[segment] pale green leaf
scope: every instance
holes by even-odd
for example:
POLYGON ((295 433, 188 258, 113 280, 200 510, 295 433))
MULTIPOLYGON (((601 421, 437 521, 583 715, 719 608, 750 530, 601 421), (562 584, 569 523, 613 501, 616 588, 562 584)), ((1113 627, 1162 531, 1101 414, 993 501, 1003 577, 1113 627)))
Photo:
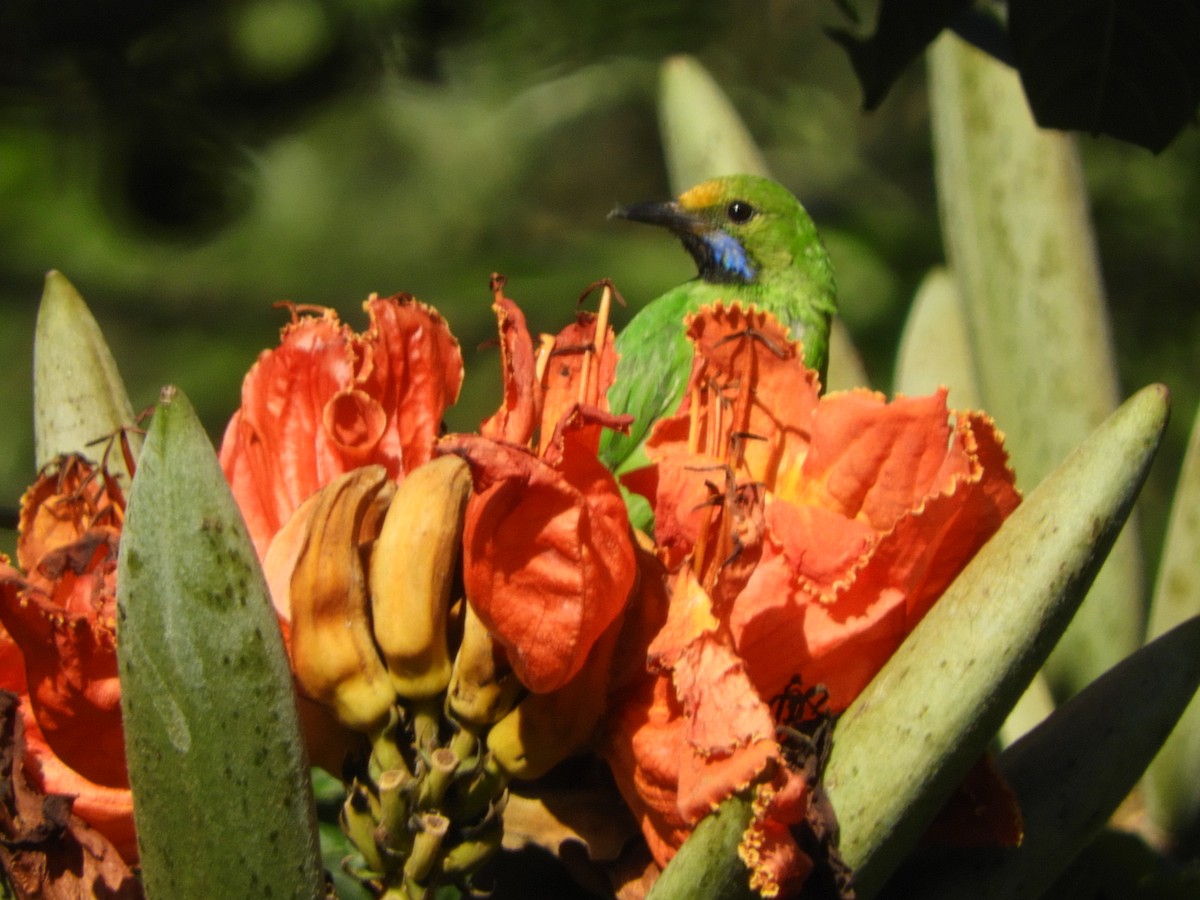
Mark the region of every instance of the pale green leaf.
MULTIPOLYGON (((958 282, 983 405, 1005 433, 1019 483, 1026 488, 1037 483, 1115 407, 1119 396, 1114 358, 1092 227, 1076 144, 1068 134, 1039 129, 1031 119, 1017 73, 948 33, 932 44, 929 62, 936 181, 949 260, 958 282)), ((1141 644, 1144 611, 1141 560, 1133 526, 1115 548, 1088 598, 1046 669, 1056 694, 1074 693, 1141 644)))
MULTIPOLYGON (((36 324, 34 350, 34 416, 35 460, 39 469, 61 454, 80 453, 96 461, 104 451, 103 441, 123 429, 131 429, 135 423, 131 404, 112 356, 97 323, 80 294, 60 272, 50 271, 46 276, 36 324)), ((109 454, 110 471, 127 476, 122 453, 109 454)), ((126 441, 135 455, 141 443, 140 435, 126 431, 126 441)))
POLYGON ((677 55, 666 60, 662 67, 660 87, 659 121, 669 179, 673 193, 677 194, 697 183, 717 176, 742 173, 770 176, 768 167, 756 143, 728 98, 702 65, 691 56, 677 55))
MULTIPOLYGON (((948 401, 951 408, 964 410, 984 408, 977 382, 977 376, 956 279, 944 267, 936 267, 928 272, 918 289, 901 335, 893 383, 896 393, 912 396, 926 395, 941 386, 949 388, 948 401)), ((1045 718, 1055 707, 1046 680, 1039 674, 1022 696, 999 731, 1000 743, 1007 745, 1045 718)))
POLYGON ((983 408, 977 385, 977 380, 957 285, 952 275, 945 268, 935 268, 928 273, 918 289, 901 335, 893 384, 897 393, 913 396, 928 394, 943 386, 949 389, 948 401, 952 408, 965 410, 983 408))
POLYGON ((829 391, 840 391, 863 387, 870 387, 870 381, 864 361, 858 351, 848 330, 840 319, 836 318, 831 321, 829 359, 827 377, 829 391))

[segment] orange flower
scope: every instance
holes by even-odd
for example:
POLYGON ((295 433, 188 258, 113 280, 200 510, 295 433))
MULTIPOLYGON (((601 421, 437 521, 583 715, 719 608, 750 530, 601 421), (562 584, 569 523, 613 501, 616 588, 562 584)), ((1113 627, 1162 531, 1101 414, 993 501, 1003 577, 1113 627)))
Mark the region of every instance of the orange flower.
POLYGON ((463 377, 461 351, 439 313, 405 294, 381 299, 373 295, 364 304, 371 323, 362 335, 341 324, 333 309, 292 306, 293 321, 282 330, 280 348, 263 352, 244 380, 241 406, 227 426, 220 453, 221 463, 244 516, 260 559, 265 555, 269 542, 303 500, 344 472, 370 464, 382 464, 394 481, 431 458, 444 411, 456 401, 463 377))
POLYGON ((30 776, 36 788, 45 792, 75 796, 73 811, 107 837, 127 861, 137 860, 132 805, 125 763, 115 642, 115 625, 117 549, 126 501, 116 481, 105 477, 80 457, 63 457, 44 471, 23 498, 17 551, 19 570, 0 555, 0 560, 0 688, 20 695, 30 776))
POLYGON ((468 505, 464 533, 464 573, 467 595, 477 614, 505 650, 520 681, 539 694, 562 687, 580 672, 594 644, 625 607, 635 580, 636 566, 628 520, 618 486, 596 455, 601 428, 619 426, 624 422, 604 411, 604 399, 616 361, 605 317, 607 294, 600 318, 584 313, 555 339, 546 339, 537 355, 520 310, 503 293, 503 280, 493 282, 503 355, 505 399, 500 411, 483 424, 482 435, 453 435, 443 439, 438 452, 459 454, 471 465, 476 491, 468 505))
POLYGON ((777 321, 765 313, 718 305, 693 316, 687 328, 697 350, 689 395, 677 415, 658 424, 647 447, 653 465, 627 478, 654 506, 657 541, 672 582, 667 622, 648 647, 653 674, 616 706, 607 754, 624 795, 642 819, 644 833, 660 865, 667 861, 694 824, 718 802, 738 791, 753 790, 758 816, 741 848, 762 893, 786 892, 802 880, 809 864, 786 827, 813 815, 807 776, 789 765, 775 726, 796 727, 813 716, 812 708, 784 702, 821 685, 828 692, 826 712, 836 715, 855 698, 963 567, 1020 500, 992 421, 979 414, 958 414, 952 428, 943 390, 929 397, 886 399, 866 390, 820 397, 817 378, 777 321))
MULTIPOLYGON (((280 347, 262 353, 243 381, 242 404, 227 426, 220 451, 220 460, 264 568, 289 654, 297 652, 292 640, 291 578, 310 535, 317 491, 349 472, 382 465, 389 480, 396 483, 431 458, 445 410, 457 400, 464 371, 459 346, 441 315, 405 293, 386 298, 373 295, 363 304, 370 320, 366 332, 354 333, 331 308, 290 306, 293 320, 282 329, 280 347)), ((347 751, 361 740, 361 735, 343 726, 326 708, 299 690, 297 700, 306 745, 314 762, 338 774, 347 751)), ((299 668, 322 664, 324 660, 302 660, 299 668)), ((345 551, 359 539, 347 533, 345 551)), ((302 643, 313 648, 314 635, 306 634, 302 643)))

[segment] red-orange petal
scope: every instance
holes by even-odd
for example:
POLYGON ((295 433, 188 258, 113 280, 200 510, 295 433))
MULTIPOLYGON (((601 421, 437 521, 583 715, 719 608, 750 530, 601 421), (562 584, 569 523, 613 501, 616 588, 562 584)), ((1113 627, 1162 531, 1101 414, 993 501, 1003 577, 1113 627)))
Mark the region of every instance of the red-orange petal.
POLYGON ((602 749, 621 794, 637 819, 651 853, 658 865, 665 866, 690 832, 693 824, 685 820, 678 806, 679 763, 687 751, 684 735, 686 724, 679 711, 669 676, 648 676, 636 687, 621 694, 610 707, 610 712, 601 731, 604 738, 602 749))
POLYGON ((826 540, 837 536, 840 514, 821 511, 826 521, 822 529, 795 528, 820 508, 791 506, 778 501, 767 507, 772 537, 765 557, 734 607, 730 621, 740 654, 747 660, 756 683, 768 697, 782 690, 796 673, 809 685, 824 684, 830 693, 830 708, 837 712, 853 700, 1020 500, 994 429, 984 417, 965 416, 956 424, 954 441, 942 452, 948 461, 941 468, 954 473, 940 491, 919 499, 884 533, 863 532, 860 542, 835 540, 825 555, 830 568, 823 578, 814 579, 810 561, 826 540), (842 543, 843 555, 832 552, 842 543))
POLYGON ((113 606, 114 579, 104 576, 114 574, 116 562, 115 540, 97 546, 87 565, 105 571, 66 571, 54 584, 55 591, 49 596, 25 582, 10 580, 0 583, 0 620, 22 650, 29 693, 42 731, 57 755, 90 780, 115 787, 127 787, 116 656, 114 622, 94 618, 103 605, 113 606), (96 605, 91 616, 68 612, 66 598, 73 594, 86 594, 96 605))
MULTIPOLYGON (((79 457, 64 457, 45 469, 23 498, 21 554, 31 565, 24 575, 8 566, 0 566, 0 622, 21 651, 26 686, 46 740, 67 763, 92 781, 121 788, 127 785, 115 646, 116 565, 123 500, 98 472, 79 457)), ((19 688, 16 678, 8 678, 9 687, 19 688)))
MULTIPOLYGON (((543 378, 545 400, 538 451, 544 455, 549 450, 557 425, 570 417, 573 407, 590 406, 600 412, 608 412, 607 392, 614 379, 617 358, 611 329, 604 334, 601 348, 595 346, 598 321, 595 313, 580 311, 575 322, 563 329, 555 338, 543 378)), ((595 452, 599 445, 602 424, 598 421, 586 434, 585 443, 595 452)), ((610 426, 619 424, 614 420, 610 426)))
POLYGON ((560 465, 552 466, 526 449, 466 434, 444 438, 441 450, 461 455, 471 464, 477 492, 468 504, 464 533, 464 572, 468 597, 479 616, 504 647, 521 682, 535 692, 547 692, 562 686, 578 672, 592 646, 625 605, 634 583, 636 567, 626 511, 613 477, 588 449, 565 434, 560 465))
POLYGON ((383 464, 393 481, 430 459, 445 410, 457 399, 463 376, 461 353, 443 318, 434 310, 405 294, 365 301, 370 327, 359 335, 340 323, 334 310, 322 309, 319 315, 298 315, 282 331, 280 347, 262 353, 243 381, 242 404, 227 426, 220 454, 222 464, 261 558, 271 538, 303 500, 345 471, 369 464, 383 464))
POLYGON ((499 333, 503 387, 503 401, 499 410, 481 424, 480 433, 487 437, 516 444, 526 444, 531 440, 542 418, 543 394, 537 375, 534 348, 523 313, 513 301, 503 295, 503 279, 493 275, 494 302, 492 307, 496 315, 499 333))
POLYGON ((947 486, 952 477, 965 471, 965 461, 947 454, 950 433, 944 388, 933 395, 912 398, 900 397, 889 403, 881 394, 860 390, 825 396, 814 417, 811 443, 801 467, 775 486, 776 496, 795 504, 819 506, 867 522, 877 533, 889 530, 899 517, 915 507, 925 497, 947 486), (948 463, 959 462, 957 469, 948 463))

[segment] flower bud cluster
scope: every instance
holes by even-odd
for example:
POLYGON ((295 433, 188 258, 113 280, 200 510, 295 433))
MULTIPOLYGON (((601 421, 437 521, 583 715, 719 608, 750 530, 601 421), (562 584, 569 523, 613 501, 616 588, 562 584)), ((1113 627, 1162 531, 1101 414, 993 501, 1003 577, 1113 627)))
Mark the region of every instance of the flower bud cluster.
POLYGON ((474 874, 500 846, 506 787, 511 777, 537 777, 586 739, 601 710, 581 697, 595 677, 580 677, 558 693, 530 694, 514 672, 503 651, 466 598, 457 598, 463 529, 473 481, 467 461, 447 454, 414 469, 396 486, 381 465, 357 468, 330 482, 303 505, 267 556, 275 590, 285 590, 292 668, 300 693, 331 711, 341 726, 368 737, 372 751, 367 764, 350 765, 348 792, 341 814, 343 828, 360 854, 348 867, 362 880, 394 896, 422 897, 442 883, 468 887, 474 874), (281 588, 280 567, 291 571, 281 588), (564 709, 584 712, 564 719, 564 709))

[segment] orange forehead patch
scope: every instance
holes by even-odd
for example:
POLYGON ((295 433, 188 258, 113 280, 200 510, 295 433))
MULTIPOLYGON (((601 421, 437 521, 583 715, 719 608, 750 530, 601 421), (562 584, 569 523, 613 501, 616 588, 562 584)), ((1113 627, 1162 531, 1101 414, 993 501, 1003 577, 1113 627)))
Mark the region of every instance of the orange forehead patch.
POLYGON ((678 199, 679 205, 687 210, 697 210, 710 207, 718 203, 721 198, 722 182, 718 179, 704 182, 689 189, 680 195, 678 199))

